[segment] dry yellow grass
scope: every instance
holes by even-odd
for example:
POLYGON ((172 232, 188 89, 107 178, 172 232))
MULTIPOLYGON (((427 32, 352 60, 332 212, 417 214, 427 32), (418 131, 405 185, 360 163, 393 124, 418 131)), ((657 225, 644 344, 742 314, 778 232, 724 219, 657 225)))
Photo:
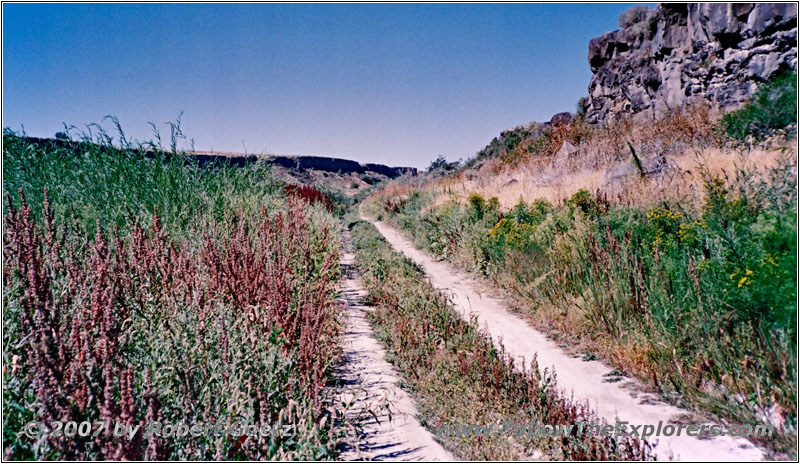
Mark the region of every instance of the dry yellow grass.
MULTIPOLYGON (((796 142, 755 148, 751 150, 713 147, 693 150, 681 154, 668 157, 669 167, 666 173, 653 179, 640 180, 637 176, 631 176, 622 181, 607 182, 605 170, 631 161, 612 163, 593 163, 583 164, 583 156, 562 167, 554 165, 552 158, 530 160, 518 166, 502 170, 496 170, 498 166, 495 160, 486 163, 477 171, 465 171, 454 177, 441 179, 427 184, 424 189, 436 195, 438 204, 452 200, 465 201, 469 194, 476 192, 487 198, 497 197, 503 208, 510 208, 522 199, 527 202, 541 197, 555 204, 583 189, 592 192, 602 191, 613 201, 646 206, 669 200, 677 200, 694 202, 702 199, 702 170, 717 176, 731 175, 736 168, 757 168, 762 169, 774 167, 782 160, 782 152, 787 151, 785 156, 796 157, 796 142)), ((403 188, 407 194, 413 186, 393 186, 395 192, 384 192, 390 195, 403 188)))

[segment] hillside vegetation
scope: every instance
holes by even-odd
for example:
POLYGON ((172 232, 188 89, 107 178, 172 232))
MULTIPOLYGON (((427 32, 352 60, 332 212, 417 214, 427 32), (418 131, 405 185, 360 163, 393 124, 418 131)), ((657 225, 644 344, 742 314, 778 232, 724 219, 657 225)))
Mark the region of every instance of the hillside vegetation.
POLYGON ((779 436, 763 443, 775 453, 793 455, 796 444, 797 319, 797 171, 795 145, 796 88, 793 75, 764 86, 752 103, 721 118, 706 106, 685 107, 653 123, 614 122, 601 127, 587 125, 579 118, 569 123, 508 132, 458 172, 448 176, 393 183, 367 200, 368 211, 406 231, 421 248, 481 274, 508 291, 521 311, 539 328, 587 357, 599 356, 622 372, 636 376, 675 401, 727 421, 770 423, 780 431, 779 436), (556 155, 565 141, 578 148, 561 159, 556 155), (649 168, 655 157, 666 160, 660 169, 649 168))

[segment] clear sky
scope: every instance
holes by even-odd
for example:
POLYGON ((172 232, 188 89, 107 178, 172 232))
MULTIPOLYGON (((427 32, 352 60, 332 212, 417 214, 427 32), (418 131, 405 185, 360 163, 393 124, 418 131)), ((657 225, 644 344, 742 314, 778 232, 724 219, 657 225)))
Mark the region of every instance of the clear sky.
POLYGON ((471 157, 502 130, 534 120, 548 120, 555 112, 574 111, 578 98, 586 94, 591 75, 587 60, 589 39, 616 28, 618 15, 632 4, 445 5, 391 4, 380 5, 168 4, 7 4, 3 4, 3 126, 37 136, 53 136, 65 123, 82 127, 109 114, 117 116, 130 137, 151 139, 150 120, 169 132, 165 123, 184 111, 183 130, 203 150, 334 156, 393 165, 427 166, 439 153, 451 160, 471 157))

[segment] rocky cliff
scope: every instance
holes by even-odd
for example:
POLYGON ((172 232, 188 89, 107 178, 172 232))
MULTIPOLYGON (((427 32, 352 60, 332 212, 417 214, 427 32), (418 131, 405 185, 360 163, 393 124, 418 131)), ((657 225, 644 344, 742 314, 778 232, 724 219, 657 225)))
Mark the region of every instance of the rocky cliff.
POLYGON ((588 122, 598 122, 624 114, 634 114, 641 118, 647 118, 696 100, 706 100, 727 109, 738 107, 751 96, 759 84, 782 70, 797 70, 797 3, 769 4, 765 3, 709 4, 687 4, 659 4, 657 9, 642 15, 637 22, 592 40, 589 45, 589 62, 593 75, 589 87, 589 99, 586 115, 588 122))

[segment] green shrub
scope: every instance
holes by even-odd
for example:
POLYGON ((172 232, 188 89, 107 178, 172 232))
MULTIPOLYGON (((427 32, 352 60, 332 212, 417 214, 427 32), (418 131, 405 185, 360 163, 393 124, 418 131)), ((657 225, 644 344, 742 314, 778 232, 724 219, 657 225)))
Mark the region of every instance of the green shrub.
POLYGON ((427 169, 427 173, 440 172, 448 172, 457 169, 459 165, 459 161, 448 162, 444 156, 440 155, 433 161, 431 163, 427 169))
POLYGON ((737 140, 744 140, 751 135, 756 138, 761 138, 772 130, 784 128, 789 125, 797 123, 797 73, 784 72, 776 76, 762 86, 750 102, 740 109, 727 114, 721 120, 721 130, 730 137, 737 140))
POLYGON ((597 198, 585 189, 581 189, 566 201, 567 206, 581 210, 584 213, 590 216, 597 216, 606 213, 608 210, 608 204, 601 198, 597 198))
POLYGON ((480 194, 472 192, 467 199, 471 209, 470 214, 473 221, 478 221, 482 219, 487 206, 486 201, 480 194))
POLYGON ((484 252, 484 258, 488 264, 501 263, 509 250, 530 252, 534 244, 534 234, 538 226, 553 208, 546 200, 538 199, 528 205, 521 197, 520 200, 506 216, 497 221, 485 235, 484 252))
POLYGON ((517 132, 512 132, 505 137, 503 142, 505 147, 507 151, 511 151, 521 142, 522 138, 517 132))

